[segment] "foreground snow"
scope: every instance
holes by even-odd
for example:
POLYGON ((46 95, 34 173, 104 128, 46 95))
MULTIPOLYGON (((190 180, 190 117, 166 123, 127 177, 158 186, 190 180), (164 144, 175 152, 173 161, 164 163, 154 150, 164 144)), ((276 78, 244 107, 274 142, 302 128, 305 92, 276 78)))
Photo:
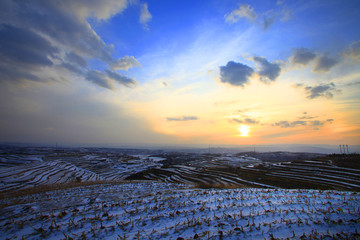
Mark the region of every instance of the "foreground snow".
POLYGON ((348 192, 308 190, 260 189, 188 189, 185 185, 147 182, 141 183, 126 183, 119 185, 97 185, 49 192, 21 197, 0 200, 1 207, 0 214, 0 234, 3 239, 37 239, 42 238, 55 239, 176 239, 180 237, 186 239, 200 238, 205 239, 256 239, 285 238, 296 239, 323 238, 327 239, 349 237, 360 238, 357 229, 360 229, 360 194, 348 192))

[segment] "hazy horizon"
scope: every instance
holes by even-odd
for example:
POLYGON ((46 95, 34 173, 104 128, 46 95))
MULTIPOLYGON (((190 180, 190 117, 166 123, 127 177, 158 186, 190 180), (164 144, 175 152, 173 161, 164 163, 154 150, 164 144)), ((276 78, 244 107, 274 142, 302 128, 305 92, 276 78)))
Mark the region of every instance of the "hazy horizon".
POLYGON ((358 27, 360 20, 360 2, 355 0, 339 1, 240 1, 236 0, 184 1, 147 1, 107 0, 103 1, 41 0, 32 1, 4 0, 0 4, 0 142, 37 144, 41 143, 77 146, 106 146, 110 147, 135 146, 272 146, 276 149, 288 148, 289 144, 304 145, 303 149, 316 149, 316 145, 323 144, 318 150, 335 149, 339 144, 360 145, 360 31, 358 27))
POLYGON ((305 152, 329 154, 352 153, 360 153, 360 145, 341 145, 342 149, 341 151, 339 145, 317 144, 312 145, 302 144, 273 144, 245 145, 216 145, 194 144, 171 145, 161 144, 156 145, 152 144, 115 145, 103 145, 99 144, 95 145, 87 144, 82 145, 80 144, 54 143, 30 143, 8 142, 1 142, 0 146, 19 147, 34 147, 57 148, 98 148, 121 149, 133 149, 173 150, 184 151, 182 150, 192 151, 190 150, 212 153, 218 153, 222 152, 227 153, 254 152, 274 152, 278 151, 291 152, 305 152), (345 147, 345 153, 343 148, 343 147, 345 147))

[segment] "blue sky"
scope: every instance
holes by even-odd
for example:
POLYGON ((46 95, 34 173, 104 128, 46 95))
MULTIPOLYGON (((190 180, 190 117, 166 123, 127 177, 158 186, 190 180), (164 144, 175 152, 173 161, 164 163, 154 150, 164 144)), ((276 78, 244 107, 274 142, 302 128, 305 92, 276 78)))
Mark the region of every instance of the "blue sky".
POLYGON ((360 5, 359 1, 172 1, 108 0, 104 1, 66 0, 60 2, 40 0, 30 1, 3 0, 0 4, 0 56, 3 60, 0 66, 0 107, 3 113, 0 119, 1 142, 20 142, 106 145, 117 146, 142 144, 159 145, 166 144, 175 145, 210 144, 223 145, 303 143, 332 144, 360 144, 359 94, 360 78, 360 5))

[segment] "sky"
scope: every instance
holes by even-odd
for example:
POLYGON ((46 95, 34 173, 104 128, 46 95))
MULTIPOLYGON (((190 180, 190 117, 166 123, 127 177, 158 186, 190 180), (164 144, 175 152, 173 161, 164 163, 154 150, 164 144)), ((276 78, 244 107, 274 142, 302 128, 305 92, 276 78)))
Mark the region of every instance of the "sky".
POLYGON ((159 145, 249 145, 260 144, 360 144, 360 21, 360 2, 348 0, 247 1, 231 0, 182 1, 98 0, 1 0, 0 8, 0 142, 9 142, 112 146, 159 145))

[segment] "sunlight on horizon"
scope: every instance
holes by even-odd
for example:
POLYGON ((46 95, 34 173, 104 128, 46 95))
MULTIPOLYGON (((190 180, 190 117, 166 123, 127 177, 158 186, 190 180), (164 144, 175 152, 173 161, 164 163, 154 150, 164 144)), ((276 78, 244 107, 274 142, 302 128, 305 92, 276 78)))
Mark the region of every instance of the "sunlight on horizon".
POLYGON ((243 137, 249 137, 250 127, 246 125, 243 125, 238 128, 238 129, 240 133, 240 136, 243 137))

